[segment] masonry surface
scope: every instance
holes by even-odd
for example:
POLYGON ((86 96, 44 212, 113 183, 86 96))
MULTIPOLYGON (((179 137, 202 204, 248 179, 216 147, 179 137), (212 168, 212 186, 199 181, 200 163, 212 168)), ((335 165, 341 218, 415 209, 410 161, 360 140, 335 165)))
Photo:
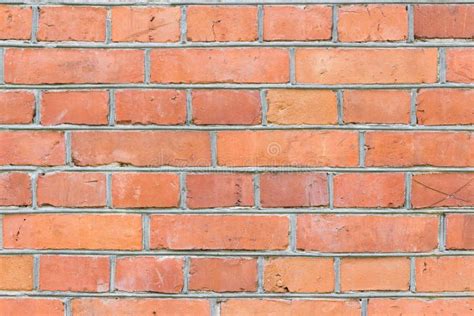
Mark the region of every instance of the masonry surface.
POLYGON ((0 12, 0 315, 223 315, 474 315, 474 3, 410 2, 348 4, 341 1, 241 1, 184 1, 178 3, 127 1, 54 1, 1 3, 0 12))

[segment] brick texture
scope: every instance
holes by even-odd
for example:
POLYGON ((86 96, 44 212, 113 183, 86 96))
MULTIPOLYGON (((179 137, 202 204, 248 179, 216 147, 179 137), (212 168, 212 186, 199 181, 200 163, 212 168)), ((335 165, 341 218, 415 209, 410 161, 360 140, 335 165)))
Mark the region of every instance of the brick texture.
POLYGON ((470 1, 427 0, 419 1, 294 1, 288 0, 230 1, 208 0, 176 1, 37 1, 17 0, 0 3, 0 316, 177 315, 247 316, 352 315, 472 315, 474 310, 474 6, 470 1))

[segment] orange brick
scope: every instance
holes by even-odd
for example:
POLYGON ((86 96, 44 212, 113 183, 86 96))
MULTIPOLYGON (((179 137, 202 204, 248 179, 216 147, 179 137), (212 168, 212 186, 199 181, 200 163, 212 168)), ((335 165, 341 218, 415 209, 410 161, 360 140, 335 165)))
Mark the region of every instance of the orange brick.
POLYGON ((151 50, 151 81, 157 83, 272 83, 284 83, 289 81, 289 54, 286 49, 274 48, 228 48, 200 49, 196 48, 188 49, 179 49, 172 48, 151 50))
POLYGON ((253 180, 251 174, 221 173, 214 174, 189 174, 186 179, 187 191, 187 206, 191 208, 223 207, 254 206, 253 187, 253 180))
POLYGON ((189 6, 187 12, 187 39, 191 41, 207 42, 246 41, 253 41, 257 40, 257 6, 227 6, 189 6))
POLYGON ((299 215, 297 221, 297 248, 303 250, 312 250, 324 252, 419 252, 430 251, 438 247, 438 218, 434 216, 394 216, 372 215, 299 215))
POLYGON ((258 91, 238 90, 194 90, 192 93, 192 101, 193 123, 197 125, 211 125, 216 124, 235 125, 253 125, 261 123, 261 110, 260 97, 258 91))
POLYGON ((144 81, 144 52, 137 50, 122 50, 118 49, 108 50, 103 49, 43 48, 10 48, 5 50, 4 63, 5 82, 15 84, 47 84, 72 83, 76 84, 85 83, 139 83, 144 81))
POLYGON ((0 134, 0 165, 28 165, 49 166, 65 164, 65 151, 64 134, 61 132, 45 131, 2 131, 0 134))
POLYGON ((446 60, 447 68, 446 79, 451 82, 470 83, 474 82, 474 58, 472 58, 474 53, 474 49, 468 49, 470 48, 462 49, 446 49, 446 60))
POLYGON ((354 300, 282 300, 260 299, 230 299, 221 303, 221 316, 227 316, 250 315, 279 315, 283 316, 300 315, 333 315, 356 316, 360 315, 360 305, 358 301, 354 300))
POLYGON ((338 29, 338 39, 343 42, 364 42, 387 41, 397 41, 406 40, 408 35, 408 17, 406 5, 380 5, 375 4, 371 5, 352 5, 339 7, 338 12, 338 18, 339 22, 338 29))
POLYGON ((267 98, 268 108, 267 119, 269 123, 285 125, 290 124, 316 124, 314 125, 337 124, 338 119, 336 95, 335 92, 328 90, 282 90, 271 90, 267 92, 267 98))
POLYGON ((446 228, 447 232, 446 241, 446 249, 474 249, 474 234, 472 233, 474 230, 474 214, 450 214, 446 216, 446 228))
POLYGON ((108 95, 106 91, 48 91, 42 94, 41 105, 41 124, 46 125, 73 124, 102 125, 108 124, 108 95))
POLYGON ((283 216, 253 216, 239 215, 235 216, 215 215, 156 215, 151 217, 151 239, 150 244, 152 249, 173 249, 180 250, 203 249, 257 250, 286 249, 288 245, 288 234, 289 222, 287 217, 283 216))
MULTIPOLYGON (((33 289, 33 256, 20 256, 16 255, 7 256, 3 255, 5 256, 0 256, 0 290, 6 290, 29 291, 33 289)), ((1 305, 1 299, 0 301, 0 307, 1 305)), ((3 309, 1 309, 3 314, 3 309)))
POLYGON ((0 310, 2 311, 2 315, 7 316, 31 315, 46 316, 64 316, 64 303, 59 299, 47 298, 49 299, 33 298, 0 298, 0 310))
POLYGON ((333 259, 325 258, 291 258, 281 257, 266 260, 264 267, 264 288, 266 292, 288 292, 292 293, 303 292, 314 292, 325 293, 334 291, 334 266, 333 259))
POLYGON ((180 19, 181 15, 179 6, 161 7, 146 7, 124 6, 117 6, 112 8, 112 41, 117 42, 175 42, 179 41, 180 35, 180 19))
POLYGON ((125 257, 117 258, 116 265, 116 277, 115 286, 117 290, 129 292, 146 292, 177 293, 181 292, 183 285, 183 260, 176 258, 162 258, 145 256, 139 257, 125 257))
POLYGON ((457 256, 455 257, 424 257, 416 258, 416 290, 420 292, 438 292, 473 291, 474 287, 474 272, 472 268, 474 265, 474 257, 467 257, 457 256))
POLYGON ((410 277, 410 260, 407 258, 386 258, 381 257, 377 258, 343 258, 341 262, 340 270, 341 276, 341 288, 343 292, 350 291, 406 291, 409 289, 410 277))
POLYGON ((334 177, 334 206, 339 207, 387 207, 394 208, 403 206, 405 201, 405 177, 403 173, 351 173, 349 174, 339 174, 334 177))
POLYGON ((276 6, 264 6, 264 19, 263 34, 264 40, 274 41, 277 40, 300 40, 304 41, 309 40, 327 40, 331 38, 332 22, 332 10, 330 6, 311 5, 299 6, 287 6, 280 5, 276 6))
POLYGON ((39 8, 39 23, 37 37, 39 41, 90 41, 99 42, 105 40, 106 16, 106 8, 102 7, 72 6, 43 6, 39 8))
POLYGON ((167 131, 119 131, 103 132, 88 131, 84 132, 76 132, 72 133, 72 157, 75 164, 80 166, 95 165, 104 165, 118 163, 125 165, 144 166, 160 166, 164 165, 181 166, 207 166, 211 164, 210 141, 209 134, 205 132, 167 131))
POLYGON ((105 315, 116 315, 120 311, 119 315, 155 315, 159 316, 172 315, 180 316, 193 315, 210 315, 211 311, 209 302, 208 300, 194 299, 134 299, 98 298, 85 298, 81 299, 72 299, 72 313, 76 316, 105 315))
POLYGON ((38 205, 43 206, 83 207, 103 207, 106 203, 106 180, 104 174, 96 173, 88 173, 66 172, 64 173, 52 173, 39 176, 37 185, 38 205))
POLYGON ((5 91, 0 93, 0 124, 28 124, 32 122, 34 114, 35 100, 34 96, 31 92, 21 91, 5 91))
POLYGON ((467 132, 367 132, 365 137, 366 147, 366 166, 446 166, 455 167, 472 166, 474 159, 474 138, 471 133, 467 132))
POLYGON ((108 257, 76 256, 44 255, 40 257, 39 276, 39 289, 45 291, 64 291, 87 292, 105 292, 109 291, 109 282, 110 270, 108 257))
POLYGON ((296 81, 300 83, 343 84, 375 84, 426 83, 432 83, 437 81, 437 50, 429 48, 424 49, 377 49, 325 48, 299 48, 295 52, 296 81))
POLYGON ((474 174, 468 173, 449 173, 443 174, 438 173, 434 174, 417 174, 412 177, 412 208, 445 207, 457 207, 474 206, 474 174))
POLYGON ((179 204, 179 199, 180 189, 179 178, 177 174, 167 173, 158 174, 150 173, 117 173, 112 175, 112 202, 114 207, 123 208, 165 207, 177 207, 179 204))
POLYGON ((260 180, 261 205, 264 207, 303 207, 328 206, 328 190, 327 175, 318 173, 266 173, 261 175, 260 180))
POLYGON ((16 173, 0 173, 0 206, 27 206, 31 205, 32 200, 31 191, 31 182, 30 178, 27 174, 14 172, 16 173))
POLYGON ((241 258, 236 259, 232 258, 192 258, 189 274, 189 289, 193 291, 231 292, 251 292, 257 290, 257 262, 255 259, 241 258))
POLYGON ((87 214, 24 214, 22 215, 3 215, 3 242, 4 248, 49 249, 103 249, 134 250, 141 249, 142 239, 142 226, 141 215, 109 215, 87 214))
POLYGON ((351 131, 314 131, 305 130, 301 131, 233 131, 217 132, 217 156, 218 164, 224 166, 348 166, 356 166, 358 162, 358 134, 351 131))
POLYGON ((343 120, 345 123, 392 124, 406 124, 410 123, 410 92, 402 90, 345 90, 343 94, 343 120))
POLYGON ((404 298, 400 299, 370 299, 368 306, 368 315, 381 315, 388 316, 411 315, 430 315, 434 316, 451 315, 467 315, 471 314, 474 307, 474 299, 425 299, 427 300, 419 299, 413 299, 404 298))
POLYGON ((30 7, 18 6, 0 5, 0 30, 2 30, 0 33, 0 40, 12 40, 14 39, 21 40, 31 39, 32 19, 32 11, 30 7))
POLYGON ((474 25, 468 21, 474 21, 474 5, 416 5, 414 8, 414 32, 416 38, 461 38, 470 39, 474 38, 474 25))
POLYGON ((181 90, 121 90, 116 92, 116 121, 120 124, 147 124, 170 125, 184 124, 186 117, 186 99, 185 92, 181 90))
POLYGON ((472 109, 472 105, 474 101, 474 91, 469 89, 423 89, 418 93, 417 100, 417 116, 418 124, 427 125, 469 125, 474 124, 474 112, 472 109))

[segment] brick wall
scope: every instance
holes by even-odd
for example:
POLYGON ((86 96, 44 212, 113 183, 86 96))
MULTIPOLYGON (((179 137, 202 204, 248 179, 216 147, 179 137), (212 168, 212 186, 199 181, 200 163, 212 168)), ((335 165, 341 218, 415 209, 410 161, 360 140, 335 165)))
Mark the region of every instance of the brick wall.
POLYGON ((28 2, 0 5, 0 248, 0 315, 474 315, 474 4, 431 4, 400 1, 394 4, 345 4, 341 1, 318 1, 305 5, 250 1, 214 5, 212 1, 186 0, 176 4, 104 1, 63 4, 28 2))

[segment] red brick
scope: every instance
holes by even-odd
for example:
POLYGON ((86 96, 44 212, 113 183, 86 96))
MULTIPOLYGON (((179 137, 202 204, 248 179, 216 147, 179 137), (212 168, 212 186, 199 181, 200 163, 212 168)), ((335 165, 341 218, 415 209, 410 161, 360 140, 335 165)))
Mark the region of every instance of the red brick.
POLYGON ((176 316, 199 315, 210 315, 210 305, 208 300, 196 299, 139 299, 93 298, 85 298, 81 299, 72 299, 72 313, 76 316, 105 315, 152 315, 161 316, 172 315, 176 316))
POLYGON ((117 42, 175 42, 179 41, 180 35, 180 19, 181 15, 179 6, 171 7, 145 7, 123 6, 117 6, 112 8, 112 41, 117 42))
POLYGON ((446 241, 446 249, 465 249, 474 250, 474 214, 450 214, 446 216, 446 228, 447 232, 446 241))
POLYGON ((32 12, 31 7, 2 5, 0 5, 0 30, 2 30, 0 33, 0 40, 11 40, 15 39, 20 40, 24 39, 25 40, 31 38, 32 20, 32 12))
POLYGON ((472 105, 474 102, 474 91, 467 89, 423 89, 418 93, 417 100, 417 116, 418 124, 425 125, 469 125, 474 124, 474 111, 472 105))
POLYGON ((303 207, 328 206, 328 190, 327 175, 319 173, 266 173, 261 175, 260 180, 261 205, 264 207, 303 207))
POLYGON ((39 274, 39 289, 45 291, 64 291, 87 292, 105 292, 109 291, 109 282, 110 270, 108 257, 76 256, 44 255, 40 257, 39 274))
POLYGON ((288 234, 289 222, 287 217, 283 216, 257 216, 239 215, 235 216, 215 215, 156 215, 151 217, 151 239, 150 243, 152 249, 173 249, 180 250, 203 249, 257 250, 267 250, 286 249, 288 245, 288 234))
POLYGON ((463 38, 470 39, 474 38, 474 25, 471 23, 474 19, 474 5, 416 5, 414 8, 414 32, 416 38, 463 38))
POLYGON ((286 49, 272 48, 226 48, 204 49, 193 48, 191 49, 180 49, 170 48, 152 50, 151 55, 151 81, 157 83, 272 83, 284 83, 289 81, 289 54, 286 49))
POLYGON ((221 303, 221 316, 227 316, 250 315, 279 315, 283 316, 300 315, 315 315, 328 316, 333 315, 356 316, 360 315, 360 305, 358 301, 354 300, 284 300, 258 299, 231 299, 221 303))
MULTIPOLYGON (((33 256, 6 255, 2 255, 0 258, 0 290, 6 290, 29 291, 33 289, 33 256)), ((3 309, 1 309, 3 314, 3 309)))
POLYGON ((437 82, 437 50, 432 48, 414 49, 384 49, 372 48, 368 49, 334 48, 301 48, 296 50, 295 62, 296 70, 296 81, 300 83, 343 84, 375 84, 428 83, 437 82))
POLYGON ((394 208, 403 206, 405 201, 405 177, 403 173, 351 173, 349 174, 339 174, 334 177, 334 206, 339 207, 387 207, 394 208))
POLYGON ((285 125, 290 124, 313 124, 318 125, 333 124, 337 124, 338 119, 336 93, 329 90, 279 90, 271 90, 267 92, 267 98, 268 108, 267 119, 269 123, 285 125))
POLYGON ((137 50, 114 49, 108 50, 103 49, 43 48, 10 48, 5 50, 4 63, 5 82, 15 84, 55 84, 105 83, 139 83, 144 81, 144 52, 137 50))
POLYGON ((447 81, 451 82, 470 83, 474 82, 474 58, 472 58, 474 53, 474 49, 465 48, 467 49, 460 48, 458 49, 446 49, 446 64, 447 70, 446 77, 447 81))
POLYGON ((474 257, 467 257, 458 256, 454 257, 424 257, 416 258, 416 290, 420 292, 463 292, 474 291, 474 272, 472 268, 474 265, 474 257))
POLYGON ((187 194, 187 206, 191 208, 222 207, 254 206, 253 185, 252 174, 220 173, 214 174, 190 174, 186 176, 187 194))
POLYGON ((438 218, 434 216, 394 216, 372 215, 299 215, 297 221, 297 248, 303 250, 312 250, 324 252, 419 252, 430 251, 438 247, 438 218))
POLYGON ((380 124, 406 124, 410 123, 410 92, 402 90, 345 90, 343 94, 343 120, 345 123, 380 124))
POLYGON ((31 182, 30 177, 26 174, 13 172, 15 173, 0 173, 0 206, 27 206, 31 205, 32 199, 31 186, 31 182))
POLYGON ((228 166, 341 166, 356 166, 358 162, 358 134, 351 131, 314 131, 304 130, 302 131, 226 131, 217 133, 217 159, 219 165, 228 166))
POLYGON ((106 16, 106 8, 100 7, 74 6, 43 6, 39 8, 39 23, 37 37, 39 41, 92 41, 99 42, 105 40, 106 16))
POLYGON ((104 249, 131 250, 141 249, 142 239, 142 226, 141 215, 109 215, 87 214, 23 214, 21 215, 3 215, 3 242, 4 248, 49 249, 89 249, 93 250, 104 249))
POLYGON ((64 316, 64 303, 59 299, 49 298, 45 299, 37 298, 0 298, 0 310, 2 311, 2 315, 7 316, 33 315, 44 316, 64 316))
POLYGON ((304 41, 309 40, 327 40, 331 38, 332 22, 332 10, 330 6, 311 5, 297 6, 287 6, 280 5, 276 6, 264 6, 264 19, 263 34, 264 40, 274 41, 277 40, 300 40, 304 41))
POLYGON ((121 90, 116 92, 116 122, 120 124, 146 124, 173 125, 184 124, 186 117, 186 99, 185 92, 181 90, 121 90))
POLYGON ((0 134, 0 165, 27 165, 50 166, 65 164, 65 151, 64 134, 61 132, 45 131, 2 131, 0 134))
POLYGON ((474 138, 471 133, 467 132, 367 132, 365 137, 366 147, 366 166, 442 166, 459 167, 472 166, 474 159, 474 138))
POLYGON ((410 277, 410 260, 407 258, 388 258, 379 257, 377 258, 343 258, 340 267, 341 288, 343 292, 350 291, 406 291, 409 289, 410 277))
POLYGON ((31 92, 23 91, 5 91, 0 93, 0 124, 28 124, 32 122, 34 114, 35 101, 35 97, 31 92))
POLYGON ((177 207, 179 203, 180 187, 178 174, 170 173, 117 173, 112 175, 112 202, 114 207, 123 208, 165 207, 177 207))
POLYGON ((341 6, 338 10, 338 39, 343 42, 364 42, 387 41, 397 41, 406 40, 408 35, 408 15, 406 6, 402 5, 380 5, 374 4, 372 5, 357 5, 341 6))
POLYGON ((417 174, 412 177, 412 207, 417 208, 444 207, 457 207, 474 206, 474 174, 466 173, 446 173, 444 174, 437 173, 433 174, 417 174))
POLYGON ((66 172, 64 173, 52 173, 39 176, 37 185, 38 205, 43 206, 81 207, 103 207, 106 203, 106 178, 104 174, 96 173, 88 173, 66 172))
POLYGON ((266 292, 291 292, 295 293, 300 292, 304 293, 314 292, 325 293, 334 291, 334 266, 333 259, 327 258, 301 258, 281 257, 266 260, 264 267, 264 288, 266 292))
POLYGON ((257 40, 257 6, 209 6, 189 6, 187 12, 187 39, 191 41, 207 42, 246 41, 253 41, 257 40))
POLYGON ((236 125, 253 125, 261 123, 261 110, 260 97, 258 91, 240 90, 194 90, 192 93, 192 101, 193 123, 197 125, 211 125, 215 124, 236 125))
POLYGON ((85 132, 76 132, 72 133, 72 157, 75 164, 79 166, 116 164, 140 166, 160 166, 164 165, 179 166, 207 166, 211 164, 210 141, 209 134, 205 132, 167 131, 123 131, 101 132, 87 131, 85 132))
POLYGON ((106 91, 48 91, 42 94, 41 105, 41 124, 46 125, 72 124, 105 125, 108 123, 109 108, 108 110, 108 95, 106 91))
POLYGON ((465 299, 416 299, 402 298, 400 299, 370 299, 368 306, 368 315, 381 315, 388 316, 411 315, 428 315, 432 316, 453 315, 467 315, 471 314, 474 307, 474 299, 469 298, 465 299))
POLYGON ((146 292, 177 293, 181 292, 183 285, 183 259, 162 257, 164 258, 145 256, 137 257, 125 257, 117 258, 116 265, 116 277, 115 286, 117 290, 129 292, 146 292))
POLYGON ((236 259, 232 258, 192 258, 189 273, 189 289, 193 291, 231 292, 251 292, 257 290, 257 262, 255 259, 241 258, 236 259))

